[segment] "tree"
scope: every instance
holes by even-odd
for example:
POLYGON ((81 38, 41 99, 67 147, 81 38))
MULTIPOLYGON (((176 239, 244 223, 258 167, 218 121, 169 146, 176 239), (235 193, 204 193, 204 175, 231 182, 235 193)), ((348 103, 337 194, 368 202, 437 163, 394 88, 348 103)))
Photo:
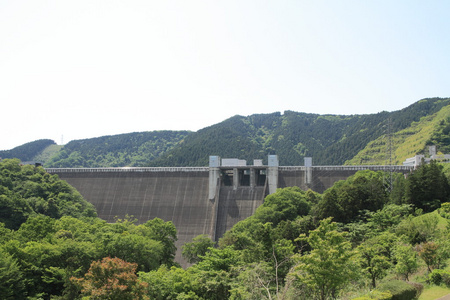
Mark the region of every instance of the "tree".
POLYGON ((194 237, 191 243, 187 243, 182 246, 182 256, 190 263, 196 263, 200 261, 201 260, 201 256, 205 255, 209 248, 214 247, 214 242, 206 235, 204 234, 194 237))
POLYGON ((17 232, 21 238, 25 241, 36 241, 41 240, 48 237, 55 232, 53 227, 56 219, 46 216, 40 215, 28 218, 27 221, 22 224, 17 232))
POLYGON ((198 289, 197 283, 193 277, 188 271, 178 267, 173 266, 169 269, 166 265, 162 265, 158 270, 147 272, 139 272, 138 275, 140 280, 146 282, 148 286, 146 294, 152 299, 158 300, 173 299, 204 299, 197 296, 194 290, 198 289))
POLYGON ((41 215, 45 215, 54 218, 58 218, 68 215, 75 217, 96 217, 95 207, 86 201, 77 191, 66 182, 59 179, 57 175, 50 175, 42 168, 29 165, 21 166, 19 160, 15 159, 6 159, 0 161, 0 222, 5 223, 6 227, 17 230, 30 216, 41 215))
POLYGON ((448 201, 450 196, 450 185, 446 176, 442 171, 443 167, 433 160, 428 164, 424 163, 407 178, 405 197, 408 203, 412 204, 416 207, 424 210, 424 212, 429 212, 439 208, 441 203, 448 201))
POLYGON ((149 299, 145 294, 146 284, 139 281, 135 272, 138 264, 128 263, 118 258, 105 257, 100 261, 94 261, 91 265, 89 272, 85 274, 84 278, 70 278, 73 282, 81 287, 81 294, 95 299, 122 300, 149 299))
POLYGON ((376 288, 376 280, 383 278, 387 271, 391 265, 390 258, 390 248, 392 247, 393 235, 386 233, 385 234, 373 237, 374 238, 369 239, 360 245, 357 249, 358 257, 358 261, 363 271, 371 281, 372 288, 376 288))
POLYGON ((236 275, 234 269, 241 264, 239 252, 230 247, 226 247, 225 249, 219 249, 211 248, 202 259, 202 260, 188 269, 187 271, 194 279, 194 280, 198 285, 196 292, 196 294, 205 299, 217 300, 222 299, 229 299, 232 280, 236 275))
POLYGON ((233 287, 230 291, 231 295, 230 299, 252 299, 256 300, 265 299, 274 299, 273 291, 274 273, 269 263, 262 261, 263 262, 253 263, 235 268, 238 273, 237 279, 234 283, 233 287))
MULTIPOLYGON (((268 195, 265 199, 263 205, 255 212, 255 217, 263 222, 263 223, 270 222, 275 226, 282 220, 294 220, 296 217, 308 215, 310 208, 310 204, 307 199, 306 193, 297 187, 286 187, 288 188, 279 189, 273 194, 268 195), (264 208, 271 208, 278 213, 271 218, 264 213, 264 208)), ((307 195, 311 196, 311 192, 307 195)))
POLYGON ((111 236, 110 240, 105 239, 104 241, 103 251, 104 255, 120 258, 129 262, 137 263, 139 271, 150 271, 158 268, 162 260, 163 246, 160 241, 156 241, 147 237, 127 232, 111 236))
POLYGON ((403 244, 398 244, 395 250, 395 258, 397 262, 395 269, 396 273, 404 276, 405 280, 408 281, 411 274, 417 271, 418 267, 417 258, 417 254, 411 246, 403 244))
POLYGON ((329 189, 325 192, 323 197, 316 206, 315 211, 316 216, 320 219, 331 217, 338 222, 349 223, 359 216, 363 210, 375 211, 380 209, 388 202, 388 195, 384 189, 383 180, 383 175, 382 171, 376 172, 368 170, 359 171, 344 181, 340 181, 336 183, 329 189))
POLYGON ((323 300, 336 296, 340 288, 346 285, 355 274, 356 266, 352 260, 355 254, 345 236, 345 233, 337 231, 337 224, 333 222, 332 223, 330 218, 321 221, 318 228, 310 232, 310 236, 301 235, 300 238, 306 240, 312 249, 308 254, 295 256, 298 263, 290 274, 290 276, 294 276, 298 281, 312 291, 317 298, 323 300))
POLYGON ((438 214, 434 213, 428 213, 415 217, 411 216, 411 215, 404 219, 395 229, 396 235, 404 235, 407 240, 410 244, 417 244, 435 239, 440 233, 438 226, 439 222, 439 218, 438 214))
POLYGON ((419 246, 419 251, 418 253, 420 258, 426 263, 428 272, 429 274, 431 271, 431 267, 436 265, 438 261, 438 251, 439 245, 433 242, 427 242, 420 245, 419 246))
POLYGON ((146 237, 150 238, 161 243, 162 247, 162 252, 160 258, 159 264, 165 264, 169 266, 174 265, 174 260, 176 249, 175 243, 177 240, 177 231, 174 225, 171 221, 166 222, 159 218, 154 218, 141 225, 137 226, 136 231, 142 235, 146 237))
POLYGON ((19 266, 14 258, 2 249, 0 249, 0 298, 6 300, 23 299, 25 296, 25 290, 23 274, 21 271, 19 266))

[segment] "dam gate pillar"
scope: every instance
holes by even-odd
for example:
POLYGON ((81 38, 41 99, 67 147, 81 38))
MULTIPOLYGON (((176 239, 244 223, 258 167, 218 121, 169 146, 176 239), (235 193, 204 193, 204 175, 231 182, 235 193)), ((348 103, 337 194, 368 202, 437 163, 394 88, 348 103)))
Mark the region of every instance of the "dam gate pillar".
POLYGON ((268 179, 269 194, 271 194, 275 193, 278 187, 278 169, 279 165, 278 156, 276 155, 269 155, 268 160, 268 172, 267 177, 268 175, 267 181, 268 179))
POLYGON ((220 157, 218 156, 210 156, 209 161, 209 199, 212 200, 216 199, 217 187, 219 181, 220 173, 220 157))

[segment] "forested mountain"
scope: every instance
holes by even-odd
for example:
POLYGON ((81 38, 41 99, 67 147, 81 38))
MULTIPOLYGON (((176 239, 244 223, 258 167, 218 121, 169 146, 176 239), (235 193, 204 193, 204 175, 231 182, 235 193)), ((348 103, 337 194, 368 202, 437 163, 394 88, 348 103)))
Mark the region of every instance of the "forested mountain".
MULTIPOLYGON (((217 155, 223 157, 235 157, 251 161, 255 158, 266 158, 268 154, 278 154, 281 165, 302 165, 304 156, 312 156, 315 165, 339 165, 351 159, 369 143, 385 135, 387 131, 387 121, 391 119, 391 132, 397 132, 408 128, 425 117, 435 114, 450 104, 450 99, 433 98, 422 100, 402 110, 393 112, 383 112, 367 115, 322 115, 302 113, 287 111, 282 114, 278 113, 253 115, 247 117, 235 116, 218 124, 200 130, 196 133, 186 137, 183 143, 179 145, 169 152, 151 162, 150 166, 206 166, 209 155, 217 155)), ((440 131, 448 133, 448 128, 442 125, 446 129, 440 131)), ((440 135, 444 145, 447 140, 440 135)))
POLYGON ((190 133, 187 131, 155 131, 151 132, 140 132, 101 137, 89 139, 71 141, 60 151, 48 161, 44 165, 48 167, 110 167, 139 166, 152 160, 170 150, 186 136, 190 133))
POLYGON ((34 160, 34 158, 48 147, 55 144, 54 140, 45 139, 41 139, 43 140, 38 140, 21 145, 10 150, 6 150, 0 151, 0 158, 4 159, 7 158, 17 158, 23 161, 30 161, 34 160))
POLYGON ((221 157, 246 159, 249 163, 254 159, 262 159, 267 163, 267 154, 277 154, 281 165, 303 165, 304 156, 312 156, 314 165, 369 164, 384 164, 386 160, 387 134, 392 133, 391 146, 393 153, 393 163, 400 164, 406 158, 426 151, 428 145, 435 144, 440 152, 450 152, 450 98, 431 98, 421 100, 399 111, 364 115, 322 115, 289 111, 247 116, 234 116, 220 123, 202 129, 196 132, 180 131, 162 131, 131 133, 72 141, 60 149, 56 148, 53 141, 45 140, 29 143, 11 150, 0 152, 1 157, 17 157, 23 160, 31 160, 38 158, 45 162, 45 167, 113 167, 136 166, 207 166, 209 155, 217 155, 221 157))
POLYGON ((418 122, 414 122, 408 127, 402 130, 396 132, 392 132, 389 139, 387 133, 380 137, 368 143, 366 147, 362 150, 354 157, 345 163, 350 165, 361 164, 366 165, 386 163, 387 159, 392 159, 392 164, 401 164, 406 158, 411 157, 417 154, 422 154, 427 155, 428 151, 427 146, 436 145, 439 152, 446 153, 450 153, 450 106, 445 106, 439 111, 433 114, 421 118, 418 122), (389 154, 387 153, 389 142, 391 150, 389 154))

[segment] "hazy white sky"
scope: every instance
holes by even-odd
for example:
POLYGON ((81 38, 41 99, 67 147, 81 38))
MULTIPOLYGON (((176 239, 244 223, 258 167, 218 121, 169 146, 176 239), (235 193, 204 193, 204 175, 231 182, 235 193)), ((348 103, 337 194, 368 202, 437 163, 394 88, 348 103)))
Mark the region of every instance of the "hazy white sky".
POLYGON ((425 97, 450 97, 450 1, 378 0, 339 1, 301 0, 292 1, 236 0, 219 1, 83 0, 26 0, 0 0, 0 150, 8 149, 37 139, 48 138, 58 143, 84 138, 139 131, 168 130, 197 130, 217 123, 236 114, 245 115, 289 110, 325 114, 363 114, 399 110, 425 97))

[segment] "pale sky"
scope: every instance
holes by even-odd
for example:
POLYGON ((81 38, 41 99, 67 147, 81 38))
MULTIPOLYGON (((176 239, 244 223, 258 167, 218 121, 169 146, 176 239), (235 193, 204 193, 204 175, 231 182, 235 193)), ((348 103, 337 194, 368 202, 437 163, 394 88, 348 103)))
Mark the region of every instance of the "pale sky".
POLYGON ((450 1, 397 0, 375 1, 302 0, 292 1, 235 0, 211 1, 182 0, 176 1, 68 0, 0 0, 0 150, 6 150, 34 140, 46 138, 65 143, 71 140, 139 131, 168 130, 197 130, 220 122, 234 115, 247 115, 289 110, 301 112, 325 114, 367 114, 401 109, 423 98, 432 97, 450 97, 450 1))

